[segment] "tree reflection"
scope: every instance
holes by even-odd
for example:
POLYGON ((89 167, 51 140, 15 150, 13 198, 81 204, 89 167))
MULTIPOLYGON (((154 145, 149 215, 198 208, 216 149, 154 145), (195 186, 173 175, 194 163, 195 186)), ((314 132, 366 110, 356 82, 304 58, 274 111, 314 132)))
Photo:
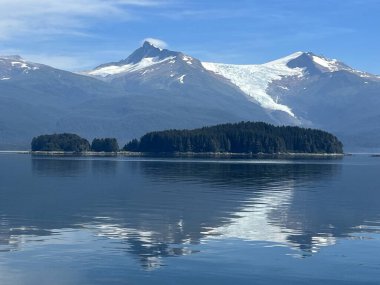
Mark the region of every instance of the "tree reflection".
POLYGON ((299 250, 307 255, 317 251, 321 246, 334 244, 335 239, 356 232, 355 227, 379 216, 379 193, 364 183, 364 179, 374 184, 378 175, 373 171, 358 174, 354 168, 347 166, 342 171, 342 164, 331 161, 246 161, 160 160, 133 160, 73 158, 49 159, 31 158, 31 169, 24 169, 21 161, 9 167, 1 163, 3 177, 21 169, 24 173, 18 173, 25 179, 16 183, 5 179, 9 185, 0 189, 0 244, 0 250, 17 248, 17 239, 26 236, 39 236, 48 238, 51 233, 64 229, 89 230, 97 236, 116 240, 119 247, 134 255, 146 269, 161 265, 161 258, 194 253, 192 246, 211 238, 238 238, 282 243, 299 250), (365 177, 357 182, 360 175, 365 177))

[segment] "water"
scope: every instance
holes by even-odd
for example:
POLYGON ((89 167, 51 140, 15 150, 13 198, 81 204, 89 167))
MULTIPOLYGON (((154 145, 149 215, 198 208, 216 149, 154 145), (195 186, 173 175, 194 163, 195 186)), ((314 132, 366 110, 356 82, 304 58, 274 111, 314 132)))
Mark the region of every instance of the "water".
POLYGON ((100 158, 51 158, 12 154, 0 154, 0 285, 41 284, 69 285, 74 284, 314 284, 380 284, 380 158, 365 156, 346 157, 341 160, 208 160, 100 158))

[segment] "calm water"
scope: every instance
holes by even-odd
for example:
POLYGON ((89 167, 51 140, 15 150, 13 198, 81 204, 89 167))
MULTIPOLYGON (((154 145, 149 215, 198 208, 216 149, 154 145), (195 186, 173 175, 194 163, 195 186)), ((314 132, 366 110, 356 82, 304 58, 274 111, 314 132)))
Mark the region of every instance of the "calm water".
POLYGON ((346 157, 342 160, 213 161, 197 160, 148 160, 117 158, 48 158, 11 154, 0 154, 0 284, 57 285, 88 284, 271 284, 380 284, 380 159, 367 156, 346 157))

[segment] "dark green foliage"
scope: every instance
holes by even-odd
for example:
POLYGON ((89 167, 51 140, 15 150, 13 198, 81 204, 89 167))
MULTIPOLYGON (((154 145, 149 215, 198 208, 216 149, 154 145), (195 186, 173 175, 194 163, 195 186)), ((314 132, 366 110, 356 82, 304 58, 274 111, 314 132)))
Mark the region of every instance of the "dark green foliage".
POLYGON ((139 150, 139 141, 137 139, 133 139, 133 140, 126 144, 123 149, 125 151, 138 152, 139 150))
POLYGON ((262 153, 343 153, 343 144, 333 135, 324 131, 297 127, 285 126, 274 126, 266 123, 258 122, 241 122, 233 124, 226 124, 192 130, 170 130, 158 132, 152 132, 145 135, 139 141, 135 140, 128 143, 123 149, 129 151, 152 152, 220 152, 243 153, 251 153, 255 154, 262 153))
POLYGON ((75 134, 65 133, 61 134, 43 135, 33 138, 31 145, 32 151, 62 151, 79 152, 88 151, 90 150, 90 146, 89 142, 85 139, 75 134))
POLYGON ((119 150, 119 146, 117 141, 116 138, 104 138, 100 139, 96 138, 92 141, 91 148, 91 150, 97 152, 116 152, 119 150))

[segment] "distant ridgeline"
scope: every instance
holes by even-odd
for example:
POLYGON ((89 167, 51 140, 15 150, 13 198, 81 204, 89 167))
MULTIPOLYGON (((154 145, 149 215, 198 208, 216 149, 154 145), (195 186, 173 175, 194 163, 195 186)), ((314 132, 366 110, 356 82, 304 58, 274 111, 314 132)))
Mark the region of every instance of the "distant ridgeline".
POLYGON ((115 152, 119 150, 119 147, 116 138, 107 138, 101 139, 95 138, 91 144, 85 139, 75 134, 65 133, 61 134, 43 135, 33 138, 31 145, 32 151, 55 151, 78 152, 84 152, 88 151, 101 152, 115 152))
POLYGON ((335 136, 327 132, 319 130, 288 126, 274 126, 266 123, 258 122, 241 122, 233 124, 225 124, 191 130, 170 130, 148 133, 139 140, 135 139, 125 145, 124 150, 135 152, 169 153, 174 152, 193 152, 197 153, 208 152, 251 153, 255 154, 264 153, 272 154, 277 153, 343 153, 343 145, 335 136))

